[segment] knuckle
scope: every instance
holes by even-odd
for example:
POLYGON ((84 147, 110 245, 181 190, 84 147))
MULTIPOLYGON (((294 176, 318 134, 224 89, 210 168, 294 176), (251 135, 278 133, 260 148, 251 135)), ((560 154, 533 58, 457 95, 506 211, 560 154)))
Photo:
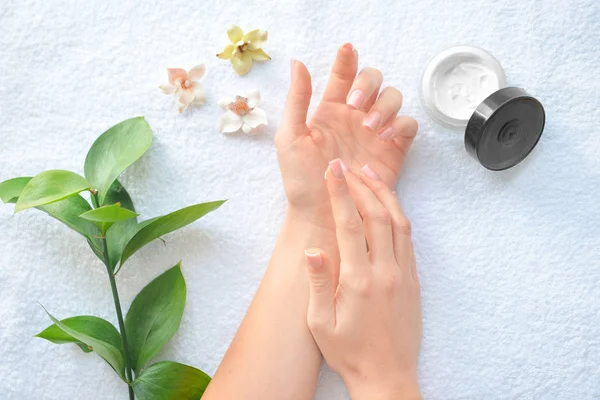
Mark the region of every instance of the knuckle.
POLYGON ((352 64, 350 60, 346 61, 341 61, 335 64, 331 71, 331 76, 341 81, 349 81, 354 79, 355 70, 351 72, 351 66, 352 64))
POLYGON ((362 232, 363 226, 363 224, 359 217, 351 217, 343 220, 338 224, 340 228, 352 234, 356 234, 362 232))
POLYGON ((322 276, 318 276, 314 274, 311 274, 310 280, 313 287, 318 290, 323 291, 331 286, 330 285, 330 281, 328 277, 322 276))
POLYGON ((376 222, 384 224, 390 224, 391 222, 391 217, 390 213, 386 208, 382 207, 375 207, 367 212, 367 218, 373 221, 374 222, 376 222))
POLYGON ((404 234, 405 235, 410 236, 412 232, 412 225, 409 219, 404 215, 399 215, 401 216, 396 217, 394 221, 394 227, 400 234, 404 234))
POLYGON ((391 189, 382 181, 369 181, 369 185, 370 185, 373 191, 377 196, 377 197, 381 199, 382 198, 389 193, 391 193, 391 189))
POLYGON ((353 281, 351 286, 354 293, 359 296, 364 297, 369 296, 372 292, 373 288, 372 279, 369 277, 362 277, 353 281))
POLYGON ((401 285, 402 281, 402 277, 399 271, 395 271, 397 268, 397 266, 391 266, 393 272, 384 275, 380 283, 384 291, 388 293, 395 292, 401 285))
POLYGON ((382 181, 370 181, 370 183, 374 191, 379 194, 380 193, 388 192, 391 191, 387 185, 382 181))

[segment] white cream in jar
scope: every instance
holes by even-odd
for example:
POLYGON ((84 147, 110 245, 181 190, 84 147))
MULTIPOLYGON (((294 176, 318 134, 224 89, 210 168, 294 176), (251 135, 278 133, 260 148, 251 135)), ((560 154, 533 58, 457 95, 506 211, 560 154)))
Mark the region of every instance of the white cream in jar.
POLYGON ((460 129, 464 128, 475 109, 491 94, 506 86, 506 79, 504 71, 498 61, 488 53, 481 49, 470 46, 458 46, 444 50, 430 61, 423 75, 421 87, 421 96, 424 107, 435 121, 446 127, 460 129))

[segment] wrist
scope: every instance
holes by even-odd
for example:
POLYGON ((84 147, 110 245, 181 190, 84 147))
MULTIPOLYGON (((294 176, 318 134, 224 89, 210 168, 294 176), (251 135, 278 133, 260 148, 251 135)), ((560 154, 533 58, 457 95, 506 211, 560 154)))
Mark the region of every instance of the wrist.
POLYGON ((327 222, 327 218, 333 218, 330 216, 318 216, 304 213, 300 213, 295 210, 288 208, 288 212, 278 238, 278 248, 285 249, 288 254, 295 254, 304 261, 304 250, 311 248, 320 248, 328 252, 332 257, 338 254, 335 228, 330 228, 327 222))
POLYGON ((388 382, 369 382, 368 378, 356 379, 355 382, 349 382, 347 385, 352 400, 422 400, 416 374, 406 377, 396 377, 388 382))
POLYGON ((286 218, 286 223, 292 224, 313 231, 327 233, 335 235, 335 222, 334 222, 330 204, 329 202, 322 206, 310 208, 298 208, 288 203, 286 218))
POLYGON ((286 234, 292 233, 297 239, 310 238, 313 246, 315 241, 320 241, 324 240, 328 242, 332 241, 336 242, 336 233, 335 224, 331 212, 327 213, 309 211, 296 209, 290 206, 288 207, 281 233, 286 234))
POLYGON ((351 398, 353 400, 421 400, 422 398, 420 392, 418 388, 410 389, 406 388, 400 389, 394 389, 392 390, 375 388, 375 389, 367 391, 363 390, 358 392, 359 393, 350 392, 351 398))

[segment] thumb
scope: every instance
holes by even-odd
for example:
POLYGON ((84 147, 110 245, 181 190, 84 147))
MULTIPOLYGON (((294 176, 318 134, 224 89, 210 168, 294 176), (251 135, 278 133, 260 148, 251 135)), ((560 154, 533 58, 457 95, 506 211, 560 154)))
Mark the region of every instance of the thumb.
POLYGON ((293 130, 299 134, 305 133, 308 109, 312 93, 311 76, 305 65, 301 62, 296 60, 291 60, 291 82, 287 97, 283 118, 283 122, 296 129, 293 130))
POLYGON ((306 262, 309 275, 310 298, 309 303, 307 319, 309 327, 313 334, 317 331, 328 331, 333 329, 335 319, 334 310, 334 299, 336 287, 334 287, 334 270, 331 260, 323 250, 315 248, 305 250, 306 262))

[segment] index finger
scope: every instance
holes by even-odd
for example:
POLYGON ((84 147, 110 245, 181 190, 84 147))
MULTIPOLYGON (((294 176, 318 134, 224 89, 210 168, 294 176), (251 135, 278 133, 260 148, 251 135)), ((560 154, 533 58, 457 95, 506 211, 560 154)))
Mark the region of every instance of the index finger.
POLYGON ((347 168, 339 158, 330 162, 326 174, 328 191, 329 191, 333 215, 336 226, 336 234, 341 259, 350 274, 358 274, 363 270, 368 261, 366 243, 362 220, 353 199, 344 175, 347 170, 347 168))

